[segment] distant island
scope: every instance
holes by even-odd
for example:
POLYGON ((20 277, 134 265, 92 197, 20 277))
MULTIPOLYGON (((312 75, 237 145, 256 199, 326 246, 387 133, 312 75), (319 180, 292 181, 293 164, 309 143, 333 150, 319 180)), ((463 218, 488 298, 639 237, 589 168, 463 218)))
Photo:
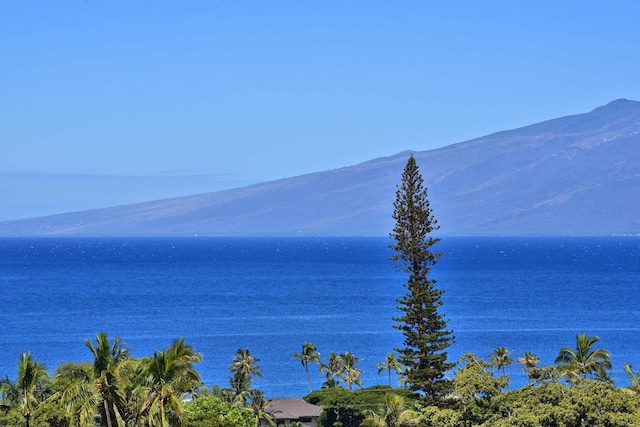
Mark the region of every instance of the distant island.
POLYGON ((433 209, 440 222, 442 235, 583 235, 640 234, 640 219, 637 214, 640 203, 640 102, 620 99, 585 113, 550 120, 517 129, 500 132, 435 150, 400 153, 349 167, 278 180, 240 188, 143 203, 29 219, 0 222, 0 236, 47 235, 385 235, 392 226, 391 209, 397 178, 410 153, 414 153, 430 192, 433 209))

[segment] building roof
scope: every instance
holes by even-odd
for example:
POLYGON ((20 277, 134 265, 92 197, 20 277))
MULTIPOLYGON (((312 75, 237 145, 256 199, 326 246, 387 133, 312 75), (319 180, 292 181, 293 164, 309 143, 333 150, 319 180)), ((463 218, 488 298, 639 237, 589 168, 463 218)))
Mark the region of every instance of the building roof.
POLYGON ((305 417, 317 417, 322 413, 323 409, 322 407, 308 403, 300 398, 276 398, 268 400, 271 405, 271 412, 275 419, 299 419, 305 417))

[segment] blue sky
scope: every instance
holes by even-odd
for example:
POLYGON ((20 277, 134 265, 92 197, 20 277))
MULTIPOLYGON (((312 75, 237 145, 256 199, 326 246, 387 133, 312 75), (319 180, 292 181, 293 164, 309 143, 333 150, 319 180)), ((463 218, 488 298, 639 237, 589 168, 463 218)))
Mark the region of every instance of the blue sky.
POLYGON ((640 3, 633 1, 451 1, 133 1, 25 1, 0 3, 0 176, 1 220, 199 192, 347 166, 408 149, 427 150, 556 117, 584 112, 618 98, 640 100, 640 25, 640 3), (158 177, 157 183, 142 187, 104 184, 106 177, 158 177), (178 176, 204 176, 169 191, 166 178, 178 176), (62 185, 55 175, 76 176, 87 189, 62 185), (103 185, 92 188, 90 182, 98 175, 103 185))

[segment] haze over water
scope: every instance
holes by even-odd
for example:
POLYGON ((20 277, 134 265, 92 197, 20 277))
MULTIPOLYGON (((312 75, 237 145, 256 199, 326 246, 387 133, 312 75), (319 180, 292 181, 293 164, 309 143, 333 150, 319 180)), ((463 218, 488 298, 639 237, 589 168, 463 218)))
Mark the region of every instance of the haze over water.
MULTIPOLYGON (((10 238, 0 239, 0 374, 14 377, 20 350, 30 351, 35 358, 45 363, 51 373, 60 361, 81 361, 90 359, 83 340, 93 338, 100 330, 119 335, 135 356, 145 356, 168 345, 174 338, 183 337, 205 356, 199 370, 206 385, 227 386, 228 366, 237 348, 247 348, 260 359, 264 378, 255 383, 270 397, 302 396, 309 391, 300 361, 292 358, 306 340, 316 344, 323 360, 332 352, 352 351, 360 359, 364 385, 385 384, 388 377, 377 375, 376 364, 403 341, 400 332, 391 327, 397 314, 395 299, 404 294, 403 276, 389 260, 389 238, 10 238)), ((624 362, 640 367, 640 357, 635 338, 639 332, 640 236, 611 237, 501 237, 446 237, 434 248, 444 253, 431 273, 445 292, 443 310, 457 339, 449 354, 455 360, 468 351, 487 359, 493 347, 505 346, 513 350, 512 359, 528 350, 540 356, 542 365, 551 364, 561 346, 574 346, 576 333, 598 334, 601 346, 612 352, 616 384, 629 384, 622 370, 624 362)), ((514 387, 526 381, 516 363, 508 368, 514 387)), ((318 389, 324 379, 312 368, 313 387, 318 389)))

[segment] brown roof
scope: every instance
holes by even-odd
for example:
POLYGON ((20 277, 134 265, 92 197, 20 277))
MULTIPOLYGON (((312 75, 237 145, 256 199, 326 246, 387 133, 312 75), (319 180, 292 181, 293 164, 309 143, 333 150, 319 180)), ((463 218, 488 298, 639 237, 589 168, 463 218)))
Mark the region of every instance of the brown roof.
POLYGON ((268 400, 271 406, 272 415, 276 419, 298 419, 304 417, 317 417, 322 413, 323 409, 322 407, 308 403, 300 398, 276 398, 268 400))

